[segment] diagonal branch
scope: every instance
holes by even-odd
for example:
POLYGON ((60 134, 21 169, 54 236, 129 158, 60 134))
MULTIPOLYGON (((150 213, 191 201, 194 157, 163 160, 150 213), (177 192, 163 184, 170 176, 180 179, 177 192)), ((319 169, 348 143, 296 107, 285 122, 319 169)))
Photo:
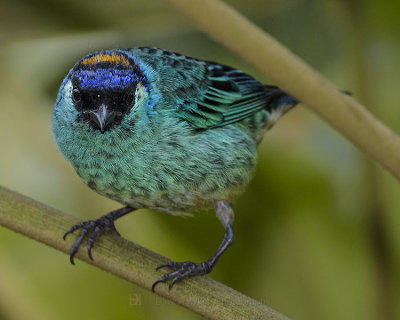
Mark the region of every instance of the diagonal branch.
MULTIPOLYGON (((289 319, 257 301, 250 298, 208 277, 199 276, 184 281, 175 285, 170 292, 167 286, 160 285, 155 289, 158 294, 190 310, 210 319, 271 319, 278 320, 289 319)), ((72 225, 76 223, 77 219, 27 197, 0 186, 0 225, 8 228, 36 240, 46 244, 58 250, 68 253, 73 241, 73 237, 67 241, 62 240, 63 233, 72 225)), ((166 258, 120 237, 110 234, 103 234, 96 243, 96 247, 93 253, 94 261, 90 260, 84 250, 78 252, 77 257, 95 266, 149 290, 154 281, 161 276, 155 270, 156 266, 169 262, 166 258)))
POLYGON ((312 109, 349 140, 360 149, 369 155, 398 179, 400 179, 400 138, 387 127, 379 121, 361 105, 349 96, 341 94, 333 85, 282 45, 235 10, 220 0, 164 0, 176 7, 192 20, 196 24, 210 35, 256 67, 283 89, 293 95, 312 109))

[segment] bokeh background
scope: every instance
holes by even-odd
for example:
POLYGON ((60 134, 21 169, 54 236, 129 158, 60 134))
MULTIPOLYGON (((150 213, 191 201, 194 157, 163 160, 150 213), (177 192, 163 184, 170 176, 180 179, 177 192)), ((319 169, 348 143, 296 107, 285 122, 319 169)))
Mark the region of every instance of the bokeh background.
MULTIPOLYGON (((400 202, 398 182, 354 147, 307 108, 301 105, 284 117, 265 138, 259 148, 259 162, 256 174, 248 189, 236 202, 236 242, 221 259, 211 276, 231 287, 262 302, 294 319, 400 319, 400 202)), ((120 206, 94 193, 82 183, 71 167, 58 151, 52 136, 51 115, 57 91, 63 77, 80 57, 96 49, 136 46, 160 46, 202 59, 219 61, 242 69, 264 82, 269 81, 256 70, 197 29, 185 18, 161 0, 106 1, 56 0, 1 0, 0 9, 0 184, 84 219, 95 218, 120 206)), ((371 0, 228 0, 229 3, 271 34, 327 77, 339 88, 348 90, 394 131, 400 132, 400 38, 400 2, 371 0)), ((192 313, 132 284, 78 261, 76 266, 71 266, 66 255, 0 227, 0 319, 201 319, 192 313)), ((118 220, 117 227, 124 237, 178 261, 187 260, 202 261, 215 251, 223 236, 223 230, 212 211, 191 218, 173 217, 146 209, 118 220)))

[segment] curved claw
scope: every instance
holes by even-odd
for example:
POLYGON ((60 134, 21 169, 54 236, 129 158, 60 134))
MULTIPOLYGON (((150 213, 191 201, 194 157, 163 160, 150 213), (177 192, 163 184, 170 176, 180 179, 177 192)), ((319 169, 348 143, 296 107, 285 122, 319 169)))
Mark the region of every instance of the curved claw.
MULTIPOLYGON (((180 267, 180 268, 176 270, 166 274, 160 278, 160 279, 153 283, 152 288, 153 293, 155 288, 157 284, 162 283, 164 283, 171 279, 172 279, 171 283, 169 286, 169 290, 171 290, 173 286, 176 282, 178 282, 184 278, 184 277, 189 276, 191 272, 185 271, 183 271, 183 266, 180 267)), ((165 267, 170 267, 170 265, 163 265, 156 268, 159 269, 165 267)))
POLYGON ((175 262, 171 262, 171 263, 164 264, 159 266, 155 269, 157 271, 163 268, 170 267, 168 268, 172 268, 176 267, 176 263, 175 262))
POLYGON ((69 231, 71 230, 68 230, 63 236, 63 240, 65 241, 67 236, 71 233, 73 233, 69 231))
POLYGON ((91 229, 87 228, 84 228, 79 235, 77 239, 74 243, 71 248, 70 259, 71 264, 75 265, 74 261, 74 257, 78 251, 79 247, 85 236, 88 232, 91 229))
POLYGON ((88 250, 87 250, 89 258, 92 260, 93 260, 92 254, 91 252, 94 245, 95 240, 99 234, 103 231, 100 227, 96 226, 94 231, 92 235, 88 240, 88 250))
POLYGON ((157 285, 158 284, 162 282, 165 282, 160 279, 156 281, 155 281, 152 286, 151 288, 153 293, 155 292, 155 288, 157 285))
POLYGON ((167 273, 158 280, 152 284, 152 291, 154 292, 155 287, 160 283, 164 283, 171 279, 172 280, 169 286, 170 291, 174 285, 185 278, 195 275, 203 275, 208 273, 212 271, 214 264, 207 261, 200 263, 196 263, 189 261, 184 262, 173 262, 159 266, 155 269, 158 270, 165 267, 174 268, 175 270, 171 272, 167 273))
POLYGON ((82 229, 78 237, 74 243, 71 248, 70 258, 71 264, 74 264, 74 258, 83 240, 87 233, 92 232, 92 235, 89 237, 87 250, 89 258, 93 260, 92 254, 92 250, 95 241, 100 234, 101 233, 106 230, 110 230, 120 236, 119 232, 117 231, 115 226, 114 221, 119 218, 134 210, 135 209, 131 207, 127 206, 120 209, 111 212, 103 216, 96 220, 90 220, 82 222, 71 227, 68 230, 63 236, 64 241, 68 235, 78 229, 82 229))
POLYGON ((85 221, 73 226, 64 234, 63 239, 65 240, 68 235, 79 229, 82 229, 78 237, 74 243, 71 248, 70 259, 71 264, 75 264, 74 259, 75 256, 78 251, 81 244, 83 240, 88 233, 92 231, 93 232, 88 241, 88 247, 87 251, 90 259, 93 260, 92 251, 93 246, 95 241, 99 234, 107 229, 111 230, 119 235, 119 234, 114 225, 113 221, 105 223, 103 218, 97 220, 93 220, 85 221))
POLYGON ((159 283, 164 283, 169 280, 169 279, 174 278, 172 282, 174 282, 169 285, 169 290, 170 290, 175 282, 174 281, 175 279, 179 277, 180 269, 176 270, 166 274, 158 280, 157 281, 153 283, 152 288, 153 293, 154 291, 155 286, 159 283))
POLYGON ((75 225, 69 228, 65 234, 63 236, 63 240, 65 241, 67 236, 70 234, 74 233, 73 232, 81 227, 81 224, 76 224, 78 225, 75 225))
MULTIPOLYGON (((151 288, 154 293, 154 291, 155 287, 160 283, 166 282, 169 278, 168 275, 171 273, 169 273, 165 275, 158 280, 153 283, 152 288, 151 288)), ((155 270, 157 271, 163 268, 169 267, 167 268, 172 268, 177 264, 174 262, 170 262, 172 263, 168 263, 158 266, 155 270)))
MULTIPOLYGON (((165 282, 179 274, 180 270, 179 268, 178 270, 176 270, 166 274, 160 278, 160 279, 154 282, 152 286, 152 290, 154 293, 154 288, 155 288, 157 284, 161 283, 165 283, 165 282)), ((156 271, 160 269, 165 267, 169 267, 171 268, 175 266, 176 266, 177 263, 168 263, 170 264, 165 264, 157 267, 156 270, 156 271)), ((173 288, 172 287, 170 284, 169 289, 173 288)))

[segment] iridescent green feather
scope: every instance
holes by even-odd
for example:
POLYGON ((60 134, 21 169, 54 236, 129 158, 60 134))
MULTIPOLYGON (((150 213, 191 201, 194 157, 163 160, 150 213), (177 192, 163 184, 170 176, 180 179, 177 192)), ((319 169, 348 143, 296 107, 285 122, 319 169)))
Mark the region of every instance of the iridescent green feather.
POLYGON ((285 93, 277 87, 263 85, 252 77, 240 70, 212 62, 197 60, 165 50, 150 48, 137 48, 130 51, 157 69, 164 69, 174 83, 162 86, 168 89, 162 92, 171 96, 177 112, 177 116, 189 122, 194 128, 207 129, 223 126, 251 118, 259 111, 265 110, 268 112, 262 118, 264 122, 257 126, 259 131, 268 121, 271 110, 282 105, 295 105, 298 101, 285 93), (280 99, 280 104, 275 102, 280 99))

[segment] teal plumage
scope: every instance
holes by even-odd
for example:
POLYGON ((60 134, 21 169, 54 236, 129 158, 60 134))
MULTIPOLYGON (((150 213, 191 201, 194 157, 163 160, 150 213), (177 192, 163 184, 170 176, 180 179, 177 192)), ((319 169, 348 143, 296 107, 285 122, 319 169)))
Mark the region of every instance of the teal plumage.
MULTIPOLYGON (((210 207, 222 201, 230 204, 249 182, 257 160, 256 147, 265 132, 287 111, 298 101, 276 87, 263 85, 242 71, 212 62, 198 60, 158 48, 133 48, 124 50, 106 50, 93 53, 80 60, 68 74, 61 85, 53 114, 53 131, 60 150, 71 163, 84 182, 92 189, 131 208, 150 208, 174 214, 183 214, 193 210, 210 207)), ((223 206, 218 206, 224 213, 231 211, 223 206)), ((217 211, 218 217, 224 222, 221 213, 217 211)))

